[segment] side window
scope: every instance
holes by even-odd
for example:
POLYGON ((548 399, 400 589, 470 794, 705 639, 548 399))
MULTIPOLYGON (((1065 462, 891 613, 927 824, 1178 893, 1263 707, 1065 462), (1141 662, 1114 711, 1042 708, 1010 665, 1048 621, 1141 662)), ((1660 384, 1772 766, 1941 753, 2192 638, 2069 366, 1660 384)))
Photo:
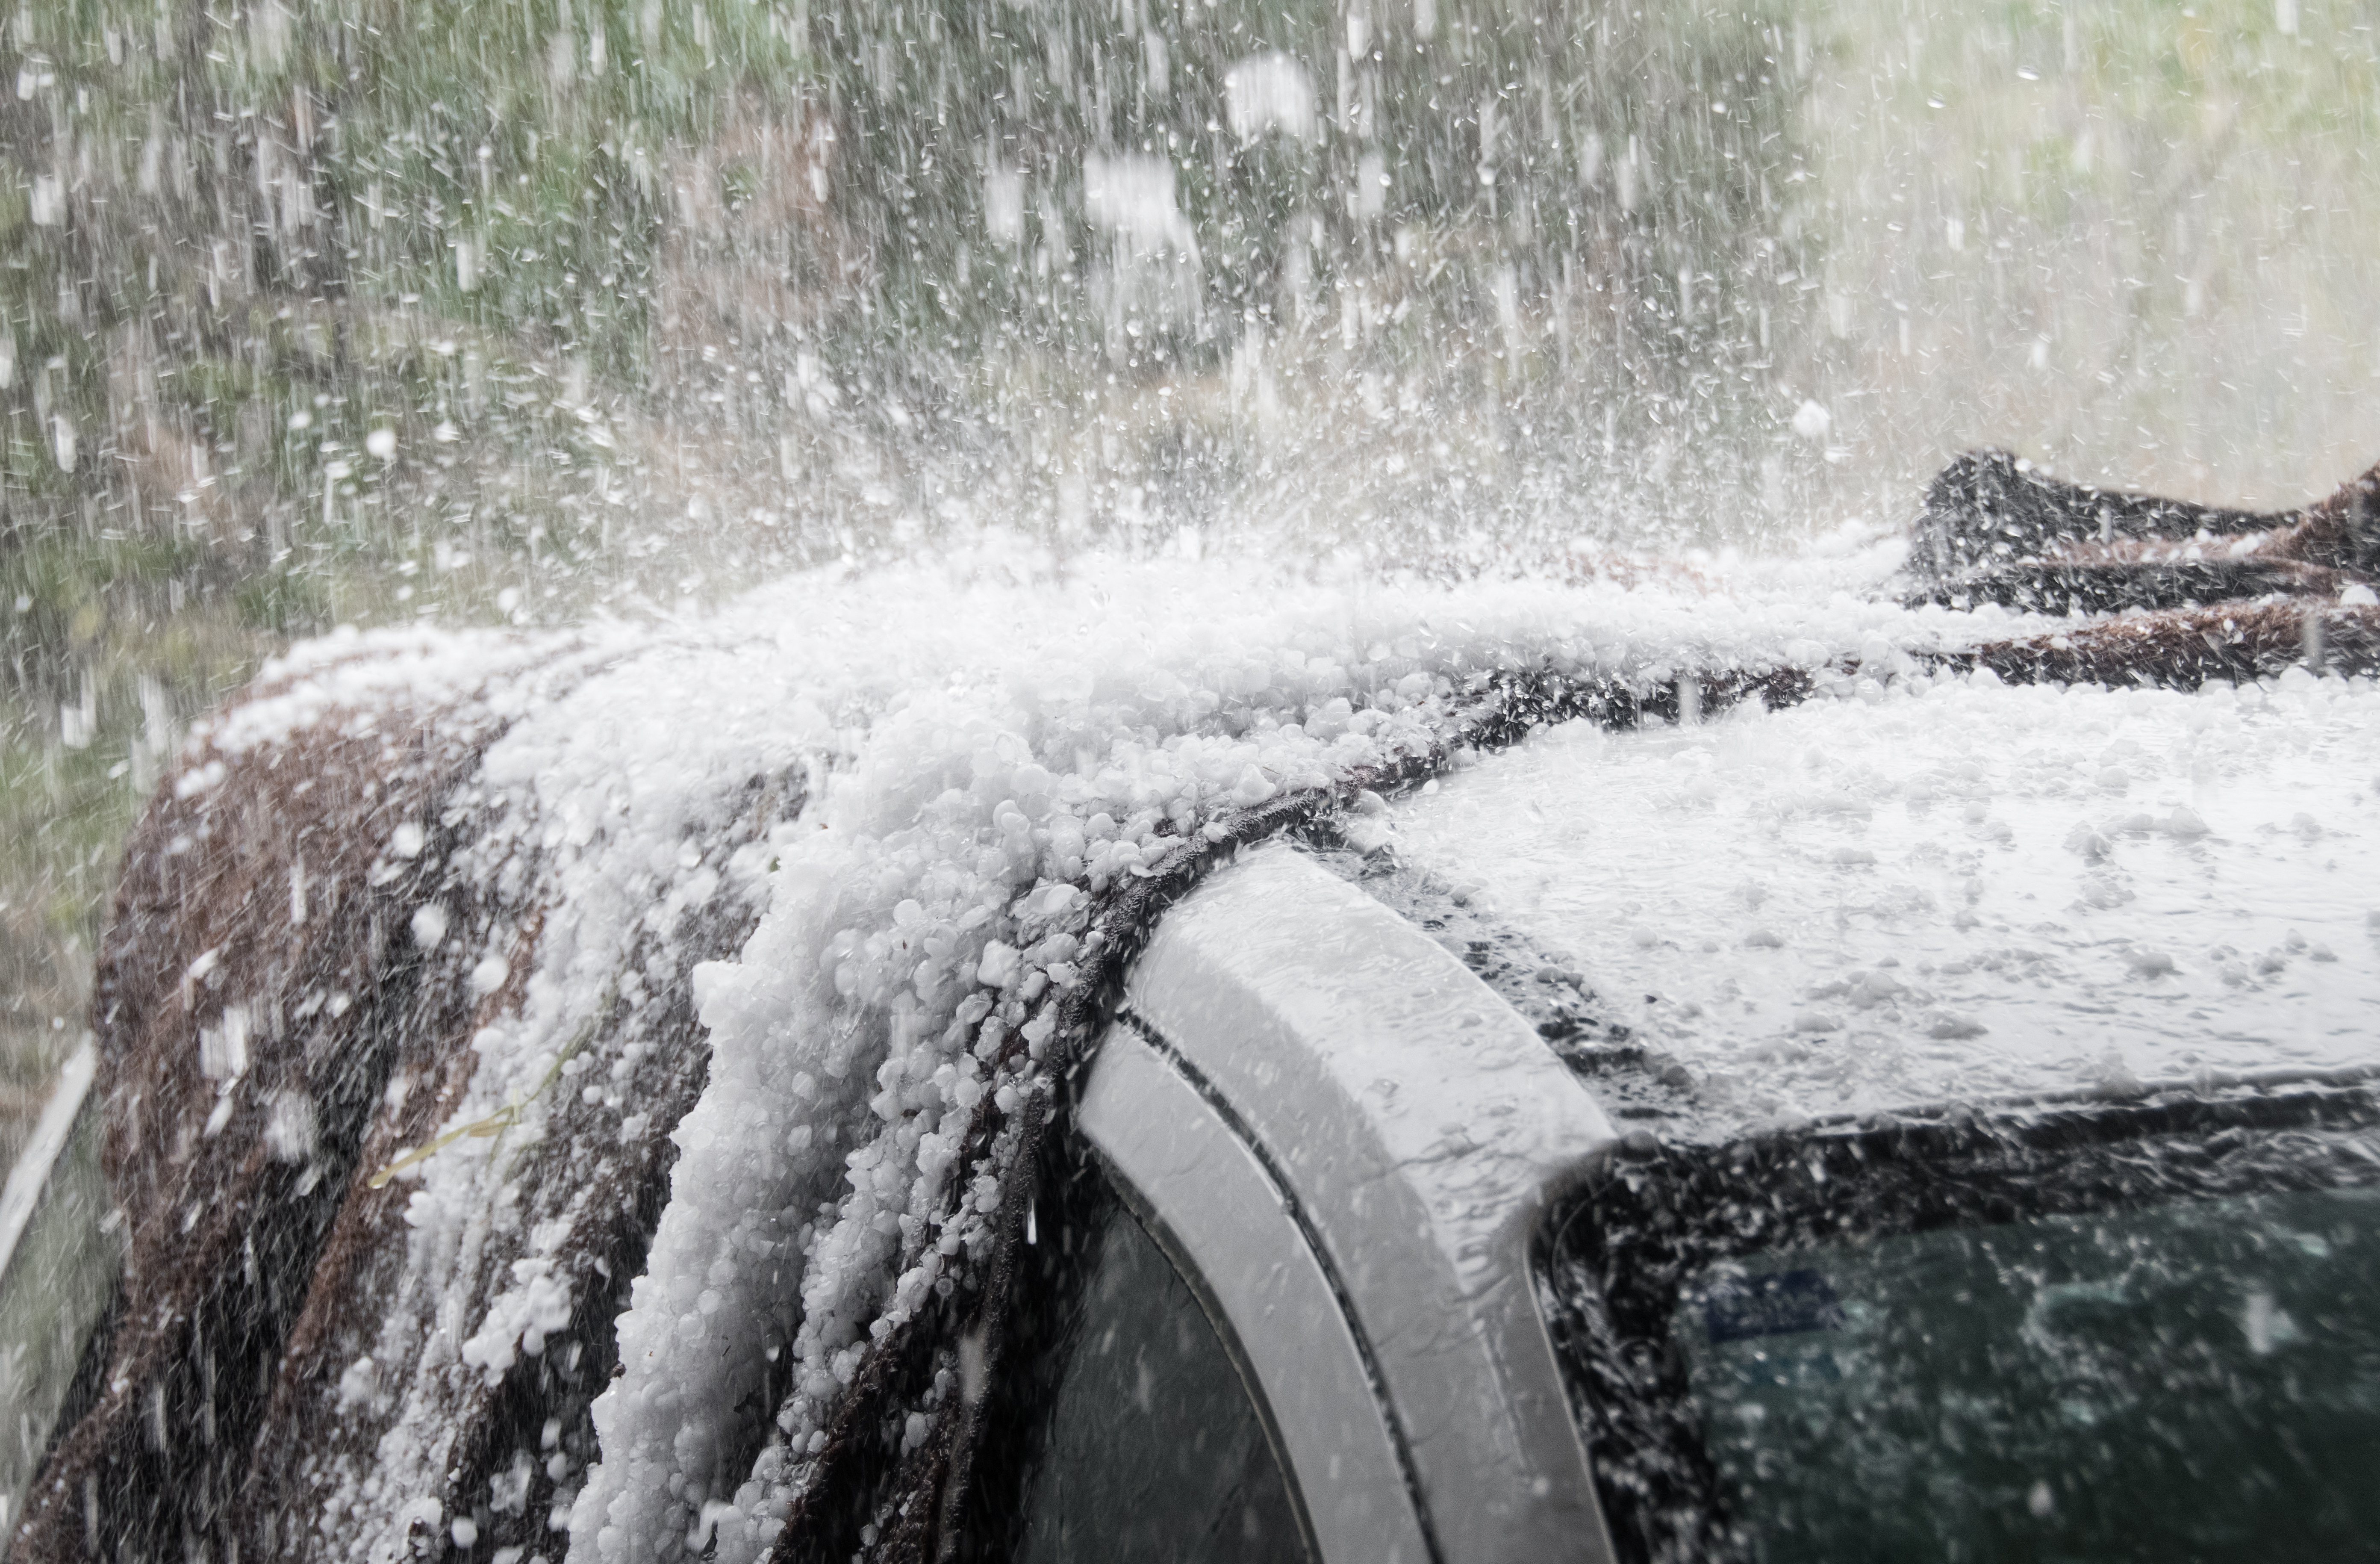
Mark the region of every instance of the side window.
POLYGON ((1064 1250, 1069 1283, 1052 1299, 1029 1377, 1039 1390, 1021 1488, 1019 1559, 1026 1564, 1104 1564, 1118 1559, 1190 1564, 1310 1560, 1289 1482, 1271 1446, 1258 1407, 1190 1286, 1092 1167, 1083 1167, 1061 1201, 1062 1221, 1043 1226, 1038 1243, 1064 1250))

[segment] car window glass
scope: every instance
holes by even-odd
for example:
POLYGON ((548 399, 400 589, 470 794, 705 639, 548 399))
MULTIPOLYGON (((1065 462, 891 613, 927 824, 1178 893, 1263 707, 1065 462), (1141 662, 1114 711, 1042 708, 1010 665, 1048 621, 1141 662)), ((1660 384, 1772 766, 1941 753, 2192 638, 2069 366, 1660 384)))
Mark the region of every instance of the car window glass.
POLYGON ((2360 1552, 2380 1524, 2380 1191, 2303 1191, 1942 1230, 1729 1259, 1687 1280, 1677 1330, 1723 1507, 1748 1531, 1765 1564, 1952 1557, 1973 1560, 2325 1558, 2360 1552))
POLYGON ((1709 1147, 1651 1142, 1611 1160, 1553 1220, 1542 1270, 1548 1320, 1618 1555, 1632 1564, 1686 1558, 1734 1564, 1915 1559, 2252 1559, 2360 1554, 2380 1514, 2362 1474, 2380 1460, 2380 1321, 2368 1303, 2380 1285, 2380 1095, 2363 1085, 2235 1086, 1843 1125, 1709 1147))
POLYGON ((1269 1444, 1259 1410, 1193 1291, 1140 1223, 1111 1198, 1075 1237, 1086 1248, 1087 1272, 1038 1372, 1056 1380, 1038 1439, 1038 1458, 1026 1477, 1022 1543, 1015 1557, 1031 1564, 1088 1564, 1127 1558, 1159 1564, 1307 1559, 1288 1481, 1269 1444))

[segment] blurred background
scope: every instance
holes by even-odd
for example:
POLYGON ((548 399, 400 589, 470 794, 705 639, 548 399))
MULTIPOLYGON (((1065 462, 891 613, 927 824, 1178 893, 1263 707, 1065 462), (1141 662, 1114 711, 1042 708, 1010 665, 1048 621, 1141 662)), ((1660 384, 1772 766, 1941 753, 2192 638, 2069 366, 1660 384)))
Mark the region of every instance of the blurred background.
POLYGON ((1439 571, 1530 568, 1573 551, 1774 553, 1844 522, 1895 523, 1948 454, 1998 443, 2078 478, 2278 507, 2321 494, 2380 456, 2380 0, 2089 0, 1711 6, 1479 0, 29 0, 0 29, 0 1163, 86 1025, 90 962, 123 832, 191 720, 291 639, 343 624, 534 622, 687 611, 771 571, 931 551, 994 530, 1024 536, 1055 569, 1082 548, 1186 557, 1224 553, 1439 571))

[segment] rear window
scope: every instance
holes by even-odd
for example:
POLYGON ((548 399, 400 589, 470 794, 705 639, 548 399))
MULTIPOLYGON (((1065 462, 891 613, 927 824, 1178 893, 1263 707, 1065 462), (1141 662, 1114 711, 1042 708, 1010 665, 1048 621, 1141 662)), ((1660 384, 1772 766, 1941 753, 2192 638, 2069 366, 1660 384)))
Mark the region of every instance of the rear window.
POLYGON ((1621 1157, 1553 1219, 1541 1271, 1548 1307, 1617 1544, 1630 1560, 2247 1559, 2356 1555, 2380 1523, 2380 1113, 2363 1087, 2176 1097, 1961 1122, 1947 1119, 1621 1157))

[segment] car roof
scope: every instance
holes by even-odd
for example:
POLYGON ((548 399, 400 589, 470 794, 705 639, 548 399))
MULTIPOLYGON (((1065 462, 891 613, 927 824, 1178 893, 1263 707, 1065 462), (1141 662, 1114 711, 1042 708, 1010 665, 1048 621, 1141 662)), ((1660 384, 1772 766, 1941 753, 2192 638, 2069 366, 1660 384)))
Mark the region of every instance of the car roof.
POLYGON ((2212 1074, 2351 1067, 2379 1060, 2380 696, 2369 683, 2294 674, 2265 685, 2197 691, 2003 687, 1985 676, 1890 690, 1845 686, 1834 700, 1613 734, 1581 722, 1552 728, 1393 805, 1387 844, 1408 873, 1432 877, 1469 920, 1510 926, 1554 966, 1583 977, 1606 1024, 1691 1074, 1697 1133, 1711 1135, 1944 1100, 1984 1100, 2212 1074))

